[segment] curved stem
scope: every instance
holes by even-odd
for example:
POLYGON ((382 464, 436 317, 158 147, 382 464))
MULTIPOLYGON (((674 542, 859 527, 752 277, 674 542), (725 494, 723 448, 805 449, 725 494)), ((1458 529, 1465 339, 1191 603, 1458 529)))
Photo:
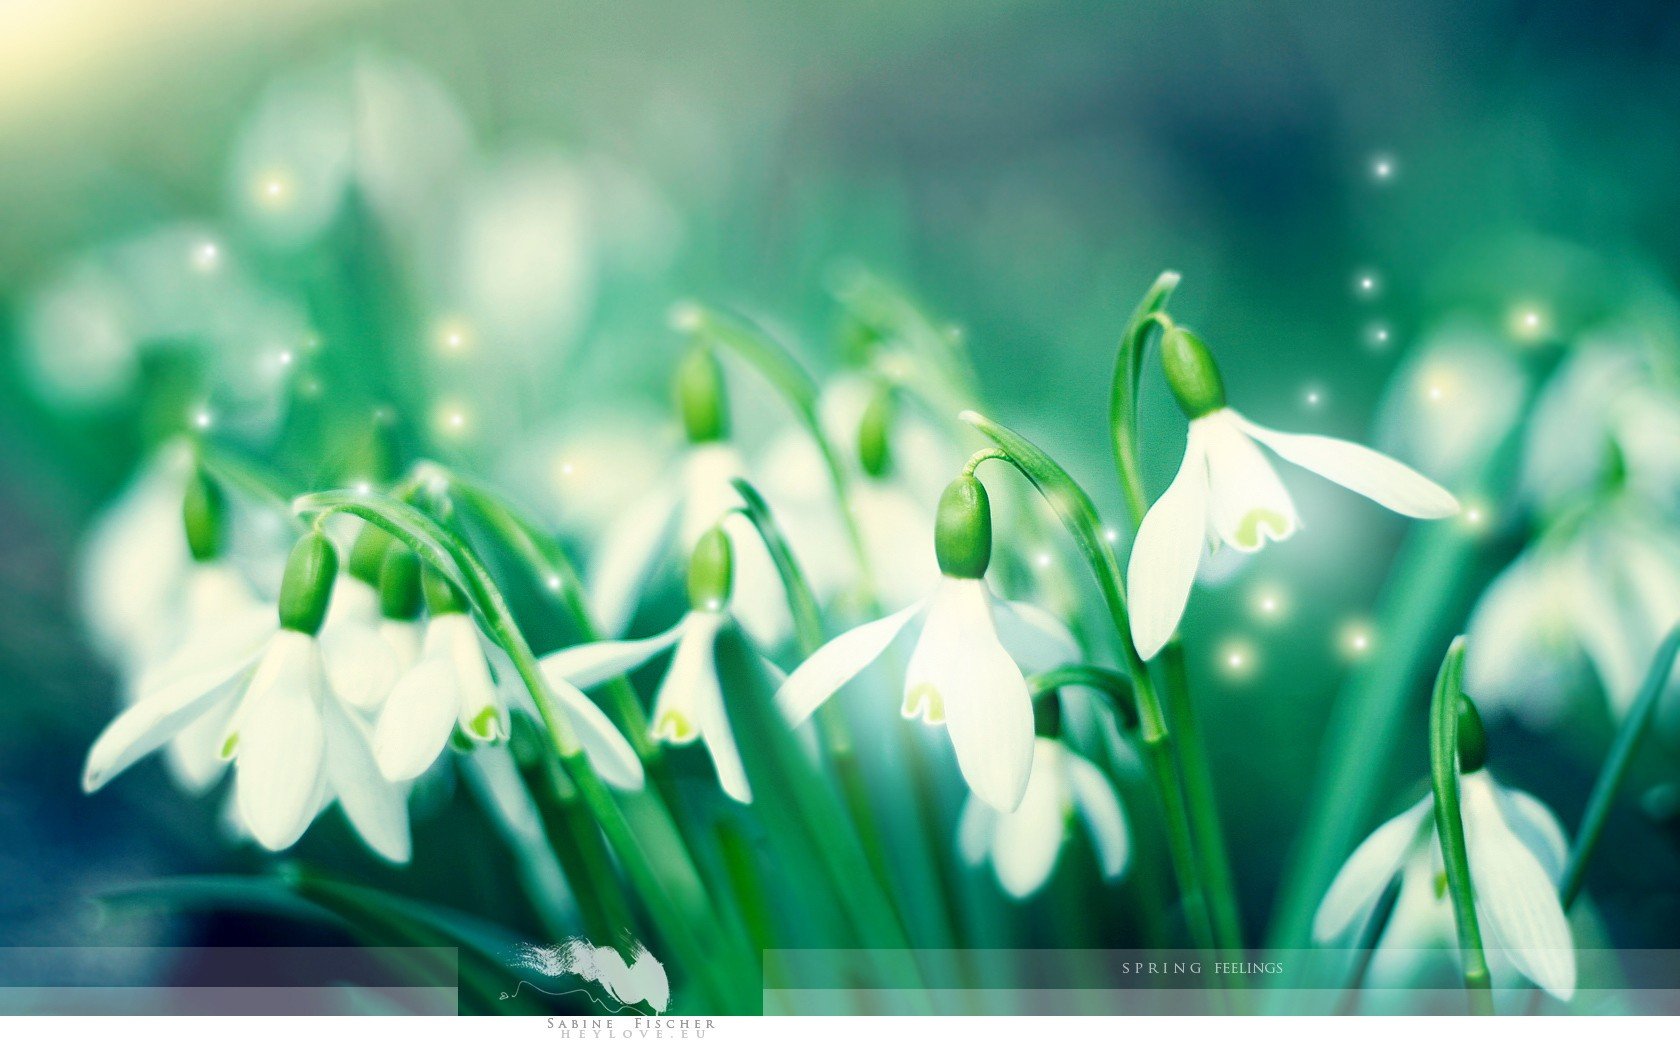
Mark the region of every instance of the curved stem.
POLYGON ((1181 760, 1165 712, 1146 667, 1132 641, 1122 573, 1089 496, 1060 465, 1027 439, 971 410, 960 417, 1000 447, 1006 461, 1028 479, 1057 514, 1086 561, 1108 610, 1132 686, 1138 714, 1139 739, 1151 778, 1160 797, 1173 866, 1181 888, 1192 932, 1204 946, 1215 947, 1208 897, 1192 831, 1188 801, 1181 777, 1181 760))
POLYGON ((1114 670, 1094 665, 1080 664, 1068 664, 1027 677, 1027 686, 1030 694, 1035 699, 1065 687, 1080 686, 1102 693, 1110 702, 1111 707, 1123 726, 1136 730, 1139 720, 1130 680, 1114 670))
POLYGON ((1457 733, 1465 643, 1461 636, 1451 644, 1435 682, 1430 711, 1430 748, 1435 822, 1452 901, 1466 984, 1474 1013, 1492 1014, 1491 983, 1474 898, 1474 892, 1460 804, 1457 733))
POLYGON ((1150 336, 1163 327, 1165 307, 1180 280, 1178 272, 1166 271, 1161 274, 1135 308, 1125 329, 1118 349, 1115 380, 1111 388, 1110 413, 1112 440, 1128 510, 1135 527, 1147 511, 1149 504, 1146 491, 1143 485, 1138 452, 1137 415, 1143 361, 1150 336))

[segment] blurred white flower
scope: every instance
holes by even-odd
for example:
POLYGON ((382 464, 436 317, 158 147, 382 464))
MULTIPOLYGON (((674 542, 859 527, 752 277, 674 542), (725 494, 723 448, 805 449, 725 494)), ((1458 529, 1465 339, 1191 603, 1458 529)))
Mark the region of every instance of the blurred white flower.
MULTIPOLYGON (((1491 969, 1506 964, 1558 999, 1569 1000, 1577 987, 1573 936, 1556 891, 1567 853, 1567 841, 1554 815, 1532 795, 1500 786, 1485 769, 1460 776, 1462 816, 1477 914, 1491 969)), ((1319 943, 1362 937, 1389 885, 1398 876, 1401 880, 1399 896, 1379 944, 1378 956, 1440 945, 1442 931, 1453 931, 1451 909, 1430 796, 1382 825, 1355 850, 1331 884, 1314 918, 1313 937, 1319 943)))
POLYGON ((1258 426, 1227 406, 1192 419, 1184 458, 1175 480, 1145 515, 1132 549, 1127 575, 1133 638, 1141 657, 1151 659, 1171 639, 1183 614, 1197 570, 1207 548, 1223 542, 1240 551, 1251 552, 1292 535, 1300 523, 1291 498, 1259 447, 1264 445, 1280 456, 1401 514, 1419 518, 1442 518, 1458 512, 1459 504, 1450 493, 1412 469, 1356 443, 1323 436, 1285 433, 1258 426))
POLYGON ((1494 334, 1470 324, 1453 323, 1432 332, 1388 382, 1378 416, 1379 446, 1428 475, 1455 486, 1471 483, 1520 418, 1529 382, 1513 348, 1494 334))
MULTIPOLYGON (((1625 494, 1543 534, 1493 581, 1477 603, 1469 622, 1465 688, 1489 711, 1507 710, 1537 730, 1552 725, 1574 693, 1583 659, 1591 667, 1615 716, 1626 714, 1663 637, 1680 619, 1680 536, 1661 519, 1643 511, 1638 499, 1625 494)), ((1671 686, 1659 711, 1659 723, 1668 732, 1680 731, 1680 688, 1671 686)))
POLYGON ((1031 897, 1046 885, 1060 855, 1072 819, 1077 816, 1089 832, 1104 879, 1117 879, 1125 870, 1129 859, 1130 843, 1124 814, 1113 786, 1096 766, 1054 739, 1040 737, 1035 740, 1031 774, 1020 807, 1011 813, 1000 813, 974 795, 967 800, 959 822, 958 843, 965 860, 974 867, 989 861, 1000 884, 1016 900, 1031 897))
POLYGON ((419 228, 457 176, 471 148, 472 134, 455 101, 433 77, 412 63, 370 53, 359 53, 314 69, 286 75, 267 87, 237 142, 229 178, 232 206, 260 236, 281 247, 296 247, 321 235, 337 216, 352 190, 360 193, 371 208, 394 231, 419 228))
POLYGON ((1527 498, 1544 510, 1555 511, 1580 498, 1595 496, 1616 474, 1627 487, 1671 508, 1680 500, 1680 395, 1654 347, 1636 333, 1609 330, 1584 337, 1542 392, 1528 423, 1520 484, 1527 498))

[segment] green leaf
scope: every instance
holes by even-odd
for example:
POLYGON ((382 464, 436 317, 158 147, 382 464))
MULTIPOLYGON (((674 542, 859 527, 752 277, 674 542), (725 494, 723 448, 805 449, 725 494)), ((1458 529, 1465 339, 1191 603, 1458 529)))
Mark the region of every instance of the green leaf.
POLYGON ((1430 749, 1435 821, 1452 900, 1467 989, 1475 1012, 1483 1014, 1492 1013, 1490 980, 1476 908, 1460 801, 1457 738, 1465 643, 1461 636, 1453 641, 1442 664, 1435 683, 1430 710, 1430 749))
POLYGON ((761 537, 774 563, 786 594, 801 649, 807 656, 823 644, 824 638, 821 614, 808 579, 800 568, 787 541, 761 494, 746 479, 734 478, 732 484, 743 500, 743 512, 761 537))

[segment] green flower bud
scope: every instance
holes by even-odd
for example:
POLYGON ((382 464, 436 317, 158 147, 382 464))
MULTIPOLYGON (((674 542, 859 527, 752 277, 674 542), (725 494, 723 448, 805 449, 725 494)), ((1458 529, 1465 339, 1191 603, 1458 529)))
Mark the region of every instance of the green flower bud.
POLYGON ((872 478, 885 478, 892 470, 890 436, 895 414, 894 394, 891 388, 883 385, 876 390, 865 408, 859 427, 859 459, 864 472, 872 478))
POLYGON ((733 556, 731 543, 722 527, 714 527, 706 532, 695 545, 689 562, 688 591, 691 609, 698 611, 716 611, 722 609, 728 602, 732 592, 733 576, 733 556))
POLYGON ((677 402, 688 440, 693 443, 721 440, 728 436, 729 426, 726 388, 722 371, 714 353, 707 349, 697 348, 687 354, 677 368, 675 383, 677 402))
POLYGON ((363 525, 351 549, 347 570, 351 576, 376 588, 379 586, 386 556, 393 543, 393 537, 386 531, 370 523, 363 525))
POLYGON ((331 541, 319 530, 313 530, 297 541, 287 560, 278 602, 279 621, 283 628, 311 635, 318 632, 327 612, 338 570, 338 555, 331 541))
POLYGON ((1227 405, 1223 382, 1210 351, 1200 337, 1188 329, 1172 326, 1166 330, 1160 343, 1163 366, 1169 386, 1186 416, 1195 420, 1227 405))
POLYGON ((1458 701, 1456 734, 1461 774, 1469 774, 1481 770, 1485 765, 1487 754, 1486 734, 1482 719, 1474 703, 1468 696, 1461 693, 1458 701))
POLYGON ((423 594, 422 590, 421 567, 418 557, 404 544, 393 544, 387 554, 380 574, 379 587, 382 615, 390 620, 411 621, 417 619, 422 609, 423 594))
POLYGON ((963 474, 948 485, 941 497, 937 508, 935 532, 936 555, 942 573, 948 577, 974 579, 983 577, 989 564, 992 545, 992 525, 988 495, 982 484, 973 475, 963 474))
POLYGON ((183 521, 189 549, 194 560, 200 562, 210 562, 220 555, 224 547, 226 523, 226 499, 220 487, 200 465, 194 469, 188 481, 183 500, 183 521))
POLYGON ((467 604, 465 598, 455 584, 430 565, 425 565, 422 570, 423 587, 427 606, 433 616, 455 613, 463 613, 467 611, 467 604))

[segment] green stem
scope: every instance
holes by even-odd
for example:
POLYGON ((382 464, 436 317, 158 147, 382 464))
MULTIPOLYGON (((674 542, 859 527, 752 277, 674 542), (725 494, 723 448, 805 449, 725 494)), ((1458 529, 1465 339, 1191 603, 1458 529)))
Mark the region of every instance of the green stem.
POLYGON ((1216 947, 1202 864, 1198 861, 1188 802, 1180 774, 1181 764, 1168 718, 1145 665, 1132 642, 1122 574, 1089 495, 1049 455, 1013 431, 971 410, 961 417, 995 443, 1011 465, 1028 479, 1055 511, 1088 564, 1110 616, 1132 686, 1138 714, 1139 738, 1149 771, 1162 804, 1173 865, 1184 898, 1192 933, 1204 947, 1216 947))
POLYGON ((1465 646, 1462 636, 1451 644, 1436 680, 1430 708, 1430 750, 1435 822, 1445 867, 1463 963, 1465 983, 1474 1013, 1492 1014, 1491 983, 1477 914, 1460 803, 1457 736, 1465 646))
POLYGON ((1680 650, 1680 626, 1675 626, 1658 648, 1636 700, 1624 720, 1590 795, 1559 890, 1562 906, 1567 912, 1583 888, 1586 869, 1599 842, 1613 803, 1648 731, 1680 650))
MULTIPOLYGON (((548 593, 556 595, 586 643, 604 638, 587 604, 580 574, 560 544, 529 519, 479 485, 448 472, 450 489, 458 492, 479 517, 516 555, 526 562, 548 593)), ((660 753, 657 743, 652 740, 642 703, 627 678, 621 676, 605 684, 604 692, 629 740, 645 764, 657 763, 660 753)))
POLYGON ((1036 699, 1069 686, 1080 686, 1099 692, 1107 698, 1121 725, 1129 730, 1137 729, 1139 718, 1129 679, 1117 672, 1100 666, 1084 664, 1068 664, 1029 676, 1027 680, 1028 693, 1036 699))
MULTIPOLYGON (((1217 945, 1229 951, 1240 951, 1243 945, 1242 923, 1233 874, 1219 813, 1210 759, 1190 694, 1183 647, 1177 641, 1168 646, 1163 656, 1167 717, 1177 741, 1176 755, 1191 820, 1195 854, 1200 864, 1217 945)), ((1134 534, 1149 509, 1149 500, 1141 469, 1138 412, 1144 362, 1150 338, 1169 322, 1164 310, 1181 277, 1173 271, 1162 273, 1134 309, 1121 338, 1110 400, 1111 439, 1118 473, 1134 534)))

